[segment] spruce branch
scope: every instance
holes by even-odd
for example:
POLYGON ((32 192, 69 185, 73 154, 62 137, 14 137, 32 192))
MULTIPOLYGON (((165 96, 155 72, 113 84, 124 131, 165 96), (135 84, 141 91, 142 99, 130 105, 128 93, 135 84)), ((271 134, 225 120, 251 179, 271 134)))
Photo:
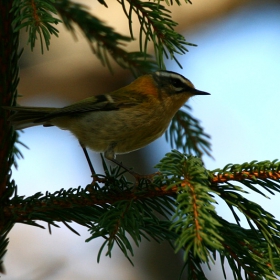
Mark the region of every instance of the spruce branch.
POLYGON ((180 279, 181 279, 184 269, 187 269, 187 279, 198 280, 205 280, 207 279, 203 270, 202 263, 203 263, 201 259, 199 257, 195 257, 192 251, 189 251, 188 256, 188 260, 189 261, 185 262, 185 266, 183 268, 181 272, 180 279))
POLYGON ((176 232, 180 232, 179 238, 176 241, 177 251, 183 248, 185 252, 184 259, 187 260, 190 250, 197 257, 204 262, 208 262, 209 254, 209 248, 219 250, 223 249, 221 244, 222 238, 219 234, 220 223, 212 218, 215 213, 215 209, 213 205, 215 201, 211 195, 211 191, 209 187, 208 173, 204 167, 202 161, 198 158, 190 156, 185 156, 177 151, 173 150, 172 153, 168 153, 157 166, 162 174, 168 179, 168 183, 171 188, 176 186, 177 190, 177 206, 172 219, 173 223, 172 227, 176 232))
MULTIPOLYGON (((188 43, 182 35, 177 33, 174 29, 178 24, 171 19, 170 11, 164 6, 158 3, 138 1, 138 0, 128 1, 129 9, 126 8, 126 1, 121 0, 117 1, 122 5, 125 14, 129 19, 130 36, 126 36, 119 34, 96 17, 90 14, 86 6, 67 0, 61 0, 57 1, 49 0, 45 1, 39 0, 26 1, 14 0, 12 11, 15 15, 14 23, 17 27, 16 31, 25 27, 29 34, 29 41, 32 51, 35 46, 36 41, 39 37, 42 53, 45 45, 49 50, 51 35, 58 36, 58 30, 53 26, 62 22, 68 30, 75 34, 75 29, 74 22, 78 26, 89 42, 91 48, 98 58, 112 71, 108 55, 109 54, 121 67, 130 69, 135 76, 141 74, 146 73, 158 68, 165 68, 163 57, 174 59, 181 68, 182 68, 175 54, 182 55, 188 51, 186 45, 195 46, 194 44, 188 43), (127 43, 133 40, 132 23, 132 12, 136 13, 138 19, 140 23, 139 42, 140 48, 140 52, 127 52, 123 48, 127 43), (147 54, 147 47, 149 41, 153 42, 156 61, 153 60, 151 56, 147 54), (62 21, 55 17, 56 13, 61 16, 62 21)), ((103 5, 107 8, 106 1, 99 1, 103 5)), ((181 3, 176 1, 178 5, 181 3)))
POLYGON ((182 67, 174 54, 183 55, 188 51, 185 45, 193 46, 197 45, 187 42, 182 35, 177 33, 174 29, 178 24, 171 19, 170 11, 156 1, 156 3, 137 0, 118 0, 122 7, 126 16, 127 16, 130 30, 131 37, 133 38, 132 16, 133 12, 137 15, 140 25, 139 43, 141 52, 147 53, 148 42, 150 41, 153 43, 155 56, 160 68, 165 69, 164 57, 174 59, 179 66, 182 67), (129 7, 127 10, 126 5, 128 1, 129 7))
POLYGON ((108 67, 112 72, 112 69, 108 55, 110 55, 121 67, 130 69, 135 76, 152 71, 157 68, 157 65, 150 56, 142 52, 126 52, 123 48, 126 44, 132 40, 130 37, 119 34, 113 28, 108 26, 96 17, 90 14, 87 8, 83 5, 66 0, 59 0, 61 1, 56 1, 54 5, 67 29, 75 35, 75 28, 74 24, 77 24, 81 31, 88 40, 93 53, 99 58, 103 65, 108 67))
POLYGON ((14 148, 18 135, 10 126, 7 120, 8 116, 1 106, 9 106, 14 105, 17 95, 17 88, 19 81, 19 72, 18 61, 22 51, 18 51, 19 47, 19 32, 15 31, 16 23, 13 23, 15 18, 13 13, 10 13, 12 6, 12 1, 0 1, 0 84, 0 137, 1 141, 0 146, 0 205, 0 257, 0 271, 2 274, 5 270, 3 264, 3 258, 6 252, 9 241, 7 236, 15 223, 3 215, 3 206, 9 204, 9 199, 15 184, 11 177, 11 167, 15 162, 15 156, 19 156, 19 151, 14 148))
POLYGON ((105 1, 103 0, 98 0, 99 3, 103 5, 107 8, 108 8, 108 7, 105 1))
POLYGON ((175 115, 170 124, 168 131, 165 132, 166 141, 170 142, 172 148, 182 149, 184 153, 191 154, 192 152, 196 155, 200 157, 204 154, 211 156, 211 144, 209 140, 210 136, 204 132, 204 128, 200 125, 200 121, 193 117, 188 111, 191 111, 191 107, 187 105, 184 105, 184 109, 180 109, 175 115))
POLYGON ((153 182, 143 180, 137 188, 123 176, 123 171, 119 167, 109 168, 103 160, 106 175, 101 185, 96 182, 86 187, 66 190, 62 189, 52 194, 48 192, 44 195, 39 193, 26 198, 17 195, 15 185, 13 194, 9 193, 10 203, 3 208, 3 214, 12 224, 17 222, 43 227, 35 221, 45 221, 49 225, 58 226, 57 222, 63 221, 71 229, 69 222, 76 222, 88 228, 90 235, 87 242, 99 237, 105 238, 97 257, 99 261, 104 249, 107 256, 111 256, 113 248, 116 244, 130 261, 133 254, 132 245, 127 236, 131 237, 134 243, 138 246, 143 238, 154 239, 159 242, 167 240, 175 245, 177 251, 183 249, 188 273, 194 279, 206 279, 200 263, 206 262, 209 266, 216 258, 216 254, 220 255, 222 267, 227 259, 236 280, 241 278, 243 274, 249 279, 275 279, 274 274, 280 275, 279 251, 280 245, 280 223, 268 212, 258 205, 242 196, 245 191, 242 187, 233 185, 231 181, 236 181, 256 192, 262 194, 260 188, 264 188, 272 193, 280 191, 279 177, 280 169, 280 163, 276 161, 255 162, 232 165, 228 165, 224 168, 211 171, 205 169, 200 158, 182 154, 177 151, 173 151, 165 156, 157 166, 161 172, 154 177, 153 182), (229 223, 216 213, 214 195, 220 196, 226 202, 236 218, 236 223, 229 223), (245 229, 240 225, 240 213, 246 217, 251 228, 245 229), (257 188, 259 180, 263 183, 257 188), (233 207, 239 210, 239 214, 235 211, 233 207))
POLYGON ((10 12, 14 14, 15 16, 13 23, 16 27, 14 30, 17 32, 21 29, 25 27, 29 35, 28 43, 30 43, 31 49, 32 51, 35 45, 37 39, 37 35, 39 35, 40 42, 41 48, 42 54, 44 50, 44 41, 47 51, 49 48, 51 36, 54 35, 58 38, 58 30, 52 25, 56 25, 61 21, 53 16, 53 14, 56 14, 56 10, 53 5, 54 0, 30 0, 32 1, 24 0, 13 0, 13 6, 10 12))
POLYGON ((221 224, 221 233, 224 239, 223 244, 224 248, 223 252, 220 252, 220 259, 223 270, 225 280, 227 277, 224 267, 225 261, 226 259, 231 268, 235 280, 236 279, 276 279, 274 274, 280 275, 279 256, 276 250, 270 251, 267 246, 267 242, 263 239, 262 234, 258 231, 250 229, 245 229, 240 226, 226 221, 220 217, 218 217, 221 224))
MULTIPOLYGON (((169 5, 173 5, 173 1, 171 0, 170 1, 166 0, 164 1, 169 5)), ((181 1, 179 0, 175 0, 175 1, 177 5, 181 5, 181 1)), ((189 0, 186 0, 183 2, 191 4, 193 3, 189 0)))
MULTIPOLYGON (((19 137, 8 124, 8 115, 1 108, 0 128, 1 139, 0 160, 1 164, 0 179, 0 200, 1 210, 0 233, 0 272, 4 271, 2 264, 8 243, 7 235, 16 222, 44 228, 39 222, 46 222, 50 231, 52 226, 58 227, 60 221, 76 234, 79 233, 70 225, 73 221, 89 229, 89 236, 87 242, 101 236, 104 240, 97 257, 98 261, 104 251, 107 256, 111 256, 113 248, 116 244, 130 261, 133 255, 132 242, 139 246, 142 239, 154 239, 159 242, 166 240, 173 244, 176 251, 184 251, 185 266, 191 279, 206 279, 201 264, 215 262, 219 253, 222 267, 227 259, 235 279, 276 279, 276 275, 280 276, 280 223, 274 216, 259 205, 244 197, 248 190, 268 198, 266 192, 272 195, 280 191, 280 164, 278 160, 227 165, 223 168, 210 171, 205 169, 200 158, 203 153, 210 154, 209 136, 204 131, 199 122, 186 111, 179 111, 172 122, 167 137, 175 145, 190 154, 194 152, 198 157, 182 154, 176 151, 167 154, 157 166, 161 173, 154 176, 153 181, 143 180, 136 186, 125 178, 121 168, 110 168, 103 162, 105 174, 102 178, 102 183, 95 182, 83 188, 78 188, 43 194, 39 192, 29 197, 18 196, 16 183, 11 178, 11 167, 15 162, 15 156, 20 156, 20 151, 13 146, 19 137), (219 196, 227 204, 235 219, 235 223, 230 223, 217 214, 215 208, 215 196, 219 196), (244 228, 241 224, 241 217, 245 217, 250 228, 244 228)), ((120 66, 131 69, 135 75, 156 69, 157 65, 146 52, 149 41, 153 42, 157 64, 164 69, 163 56, 170 57, 179 63, 175 55, 185 54, 187 43, 183 37, 174 31, 177 24, 171 18, 169 11, 157 1, 151 2, 143 2, 138 0, 118 1, 122 6, 129 21, 130 36, 121 35, 89 13, 86 7, 66 0, 53 1, 49 0, 16 0, 12 2, 0 0, 0 37, 1 41, 0 54, 0 92, 1 106, 13 105, 16 101, 19 69, 18 34, 20 29, 26 28, 29 34, 29 41, 32 50, 39 36, 42 52, 44 43, 49 48, 51 35, 58 36, 58 30, 53 26, 61 22, 55 15, 60 14, 63 23, 75 35, 75 24, 80 28, 89 42, 91 47, 103 64, 110 68, 109 55, 113 57, 120 66), (135 13, 140 23, 140 52, 126 52, 124 46, 133 39, 132 26, 132 17, 135 13)), ((98 0, 101 5, 108 6, 104 0, 98 0)))

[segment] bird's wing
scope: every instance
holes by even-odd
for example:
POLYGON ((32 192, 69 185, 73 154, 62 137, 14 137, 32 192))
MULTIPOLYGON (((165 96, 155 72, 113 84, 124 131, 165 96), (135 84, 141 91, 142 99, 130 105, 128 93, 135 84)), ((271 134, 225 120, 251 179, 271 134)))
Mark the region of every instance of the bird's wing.
POLYGON ((42 122, 50 120, 57 117, 68 116, 75 114, 81 114, 86 112, 101 111, 118 110, 122 108, 132 107, 140 103, 139 102, 138 98, 131 98, 129 94, 122 95, 117 92, 113 94, 109 94, 99 95, 87 98, 71 105, 61 108, 57 109, 53 111, 41 118, 39 118, 34 122, 42 122))

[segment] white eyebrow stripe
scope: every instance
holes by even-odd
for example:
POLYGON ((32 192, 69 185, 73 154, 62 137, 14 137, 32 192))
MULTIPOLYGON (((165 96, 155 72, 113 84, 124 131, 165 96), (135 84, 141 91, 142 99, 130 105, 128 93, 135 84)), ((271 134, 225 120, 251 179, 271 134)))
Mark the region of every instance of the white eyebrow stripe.
POLYGON ((179 74, 173 72, 165 71, 167 72, 161 71, 157 71, 156 74, 160 77, 165 77, 171 79, 169 78, 178 79, 184 84, 185 84, 190 87, 194 88, 194 86, 191 81, 186 78, 183 76, 179 74))
POLYGON ((179 74, 171 72, 165 71, 167 72, 163 71, 157 71, 156 74, 161 77, 165 77, 169 78, 173 77, 171 78, 178 78, 182 80, 184 80, 184 78, 179 74))
POLYGON ((178 79, 182 81, 184 83, 186 83, 186 78, 184 78, 180 75, 178 74, 170 73, 169 76, 171 78, 178 79))

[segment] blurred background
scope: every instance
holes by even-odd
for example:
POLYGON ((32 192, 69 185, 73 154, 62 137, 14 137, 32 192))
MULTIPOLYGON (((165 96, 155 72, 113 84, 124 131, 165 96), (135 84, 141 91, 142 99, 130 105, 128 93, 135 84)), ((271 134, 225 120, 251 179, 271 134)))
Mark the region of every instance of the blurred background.
MULTIPOLYGON (((168 70, 176 71, 190 79, 198 89, 209 92, 211 96, 194 97, 189 103, 193 109, 193 115, 200 120, 207 133, 211 135, 214 160, 207 157, 203 158, 207 169, 223 168, 227 163, 241 163, 254 160, 272 160, 279 158, 278 127, 280 92, 280 35, 280 1, 216 1, 196 1, 190 4, 172 7, 172 16, 179 24, 178 29, 190 43, 196 43, 199 47, 189 47, 189 53, 178 58, 184 69, 179 68, 174 62, 166 61, 168 70)), ((5 259, 6 274, 3 280, 31 279, 47 279, 60 280, 64 279, 165 280, 177 279, 182 265, 180 253, 175 255, 168 244, 157 244, 153 242, 143 242, 140 248, 135 248, 134 267, 126 260, 116 247, 112 259, 102 256, 101 263, 97 264, 96 259, 102 240, 95 240, 88 243, 84 241, 89 235, 85 229, 77 225, 72 225, 82 236, 78 237, 62 225, 60 229, 52 228, 52 236, 45 230, 17 224, 10 233, 10 242, 5 259)), ((114 65, 114 76, 110 74, 93 55, 86 41, 78 31, 78 40, 74 40, 73 36, 60 26, 60 37, 51 39, 50 50, 41 55, 39 45, 30 53, 26 37, 23 32, 21 43, 25 50, 21 60, 19 93, 23 95, 18 101, 21 105, 42 106, 64 106, 94 94, 106 93, 125 85, 133 80, 130 74, 114 65)), ((91 180, 90 172, 83 154, 76 139, 67 132, 54 128, 33 127, 21 133, 21 139, 30 149, 20 148, 25 158, 18 161, 19 169, 13 171, 13 177, 19 186, 19 195, 31 195, 37 192, 55 191, 62 188, 85 186, 91 180)), ((131 165, 139 172, 153 172, 152 168, 171 148, 163 137, 141 150, 118 158, 127 165, 131 165)), ((108 10, 96 1, 80 1, 91 8, 93 13, 123 34, 128 34, 128 25, 120 5, 110 0, 108 10)), ((268 200, 251 193, 249 198, 260 204, 279 219, 277 203, 279 195, 268 200)), ((223 279, 219 263, 212 266, 208 274, 209 279, 223 279)), ((232 215, 226 209, 222 202, 217 199, 219 203, 217 210, 226 219, 233 221, 232 215)), ((102 173, 99 154, 90 153, 98 173, 102 173)), ((138 41, 128 46, 131 51, 138 49, 138 41)), ((136 16, 135 19, 135 36, 138 30, 136 16)), ((232 279, 230 271, 227 271, 227 279, 232 279)))

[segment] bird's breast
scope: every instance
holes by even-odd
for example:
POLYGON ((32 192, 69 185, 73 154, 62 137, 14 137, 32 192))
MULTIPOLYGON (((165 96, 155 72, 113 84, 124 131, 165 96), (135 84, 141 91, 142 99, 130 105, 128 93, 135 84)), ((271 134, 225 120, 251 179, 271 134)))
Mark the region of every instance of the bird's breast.
POLYGON ((143 147, 152 142, 161 136, 167 128, 172 117, 173 116, 167 116, 166 112, 153 108, 153 110, 144 110, 140 107, 134 106, 135 107, 109 111, 103 111, 89 112, 75 116, 69 117, 61 117, 53 120, 52 123, 62 129, 70 130, 78 139, 82 144, 98 152, 103 152, 107 150, 109 146, 115 145, 114 152, 117 153, 126 153, 143 147))

